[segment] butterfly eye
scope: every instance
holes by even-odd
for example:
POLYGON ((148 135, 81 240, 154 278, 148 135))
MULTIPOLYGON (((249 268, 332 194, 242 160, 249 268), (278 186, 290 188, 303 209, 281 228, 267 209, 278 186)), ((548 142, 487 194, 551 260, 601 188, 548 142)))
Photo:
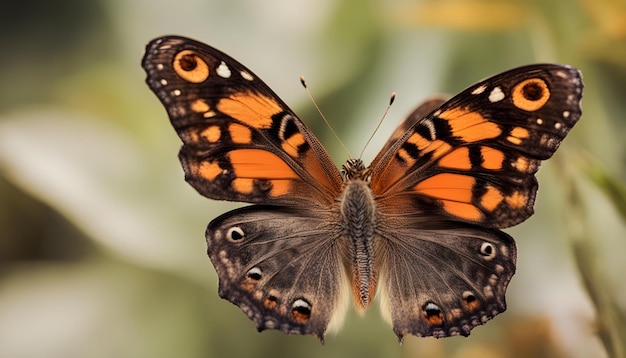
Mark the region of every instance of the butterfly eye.
POLYGON ((492 243, 484 242, 481 246, 480 250, 480 254, 483 255, 486 260, 490 260, 494 258, 496 255, 496 251, 492 243))
POLYGON ((247 277, 255 281, 259 281, 262 277, 262 272, 260 268, 257 267, 253 267, 255 268, 250 269, 247 274, 247 277))
POLYGON ((443 322, 443 313, 439 306, 432 302, 429 302, 423 306, 424 316, 428 324, 433 325, 441 325, 443 322))
POLYGON ((244 239, 244 231, 239 227, 233 227, 228 230, 226 235, 228 240, 231 241, 236 242, 240 241, 244 239))
POLYGON ((297 299, 292 306, 292 314, 294 318, 298 323, 303 324, 307 322, 310 318, 312 306, 308 302, 303 299, 297 299))
POLYGON ((180 52, 174 57, 173 68, 177 75, 189 82, 196 83, 200 83, 206 80, 209 76, 209 69, 208 64, 197 55, 194 51, 189 50, 185 50, 180 52))

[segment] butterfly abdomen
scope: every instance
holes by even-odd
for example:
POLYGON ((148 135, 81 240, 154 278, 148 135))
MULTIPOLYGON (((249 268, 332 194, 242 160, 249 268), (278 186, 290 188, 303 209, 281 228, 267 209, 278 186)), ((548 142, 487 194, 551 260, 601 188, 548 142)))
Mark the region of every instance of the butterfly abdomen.
POLYGON ((367 182, 360 179, 346 181, 339 202, 340 225, 343 233, 343 239, 348 240, 349 250, 348 261, 346 265, 351 277, 353 295, 357 306, 359 310, 366 308, 372 301, 376 292, 377 274, 374 263, 374 240, 376 220, 376 210, 374 195, 367 182))

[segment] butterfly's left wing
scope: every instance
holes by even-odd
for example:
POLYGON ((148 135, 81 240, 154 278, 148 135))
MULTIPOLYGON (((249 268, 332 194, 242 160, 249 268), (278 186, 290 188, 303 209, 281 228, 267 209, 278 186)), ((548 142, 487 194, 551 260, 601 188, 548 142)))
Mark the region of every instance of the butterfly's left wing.
POLYGON ((372 174, 371 185, 379 200, 381 206, 399 205, 417 215, 431 214, 488 227, 500 228, 512 226, 531 216, 538 186, 535 176, 541 161, 550 158, 581 115, 580 104, 583 86, 580 72, 568 65, 540 64, 517 68, 500 74, 473 85, 445 103, 433 112, 418 120, 412 115, 415 122, 400 139, 393 138, 371 165, 372 174))

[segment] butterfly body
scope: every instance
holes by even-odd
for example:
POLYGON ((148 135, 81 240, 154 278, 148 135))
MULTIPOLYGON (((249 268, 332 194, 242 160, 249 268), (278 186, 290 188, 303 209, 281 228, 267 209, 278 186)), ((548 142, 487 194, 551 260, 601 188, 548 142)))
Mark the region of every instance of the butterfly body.
POLYGON ((498 229, 516 225, 531 216, 538 186, 535 174, 542 160, 549 159, 581 115, 582 82, 579 71, 566 65, 542 64, 519 67, 479 82, 448 100, 434 98, 417 107, 400 125, 371 164, 366 167, 360 159, 349 159, 340 172, 315 136, 265 83, 240 63, 210 46, 182 37, 171 36, 157 39, 148 44, 142 64, 148 75, 147 82, 166 108, 172 123, 183 143, 179 156, 187 180, 200 194, 214 199, 247 202, 254 205, 228 212, 210 222, 206 231, 208 254, 219 276, 219 295, 240 307, 256 324, 258 329, 277 329, 287 333, 312 334, 322 339, 329 328, 340 326, 352 295, 357 310, 364 310, 378 298, 382 313, 400 339, 407 334, 440 337, 464 335, 506 309, 505 292, 516 267, 516 247, 512 237, 498 229))

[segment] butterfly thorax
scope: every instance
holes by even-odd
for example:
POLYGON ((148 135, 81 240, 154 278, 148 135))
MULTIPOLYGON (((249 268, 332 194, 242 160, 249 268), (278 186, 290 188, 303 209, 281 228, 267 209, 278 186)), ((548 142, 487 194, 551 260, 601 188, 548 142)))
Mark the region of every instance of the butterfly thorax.
POLYGON ((375 196, 369 185, 369 170, 364 167, 361 159, 354 159, 347 162, 343 169, 345 179, 342 192, 338 200, 340 217, 339 221, 342 232, 342 238, 348 241, 349 249, 349 264, 348 271, 351 277, 353 295, 358 308, 365 308, 370 304, 376 291, 377 275, 374 263, 374 242, 376 222, 376 209, 375 196))

